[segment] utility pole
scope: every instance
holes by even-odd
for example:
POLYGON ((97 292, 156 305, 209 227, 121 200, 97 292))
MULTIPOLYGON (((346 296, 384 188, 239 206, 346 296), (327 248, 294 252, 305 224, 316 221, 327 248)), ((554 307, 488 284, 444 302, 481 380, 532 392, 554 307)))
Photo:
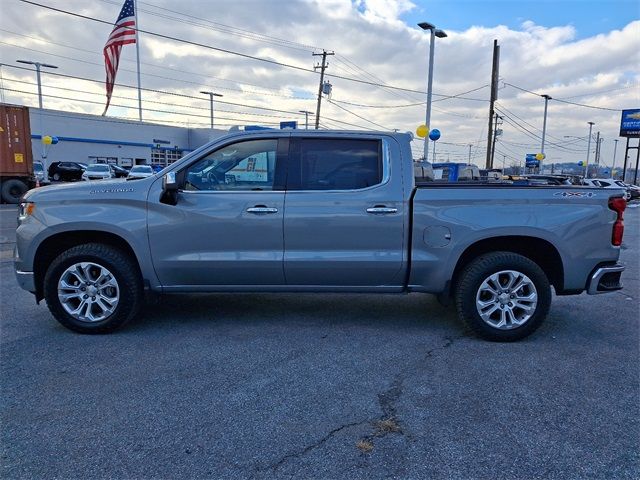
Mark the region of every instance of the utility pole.
POLYGON ((305 129, 307 129, 308 131, 309 125, 308 119, 310 114, 312 115, 313 113, 309 111, 305 110, 303 111, 299 111, 299 113, 303 113, 305 116, 305 129))
POLYGON ((598 172, 600 157, 600 131, 598 131, 597 134, 596 141, 596 145, 595 158, 594 162, 596 166, 596 177, 598 176, 598 172))
POLYGON ((493 168, 495 152, 495 147, 497 136, 498 129, 497 128, 498 124, 498 120, 502 118, 497 113, 493 116, 495 117, 494 131, 493 136, 493 140, 491 152, 490 168, 493 168))
POLYGON ((216 93, 208 91, 201 91, 200 93, 204 94, 209 96, 210 100, 210 126, 212 130, 214 127, 214 102, 213 97, 223 97, 223 95, 221 94, 216 93))
POLYGON ((618 139, 614 139, 614 146, 613 163, 611 171, 611 178, 613 179, 614 172, 616 160, 617 146, 619 140, 618 139))
POLYGON ((595 123, 593 122, 588 122, 589 126, 588 145, 587 152, 587 156, 585 166, 584 178, 588 178, 588 169, 590 153, 590 148, 592 133, 592 128, 595 123))
POLYGON ((472 144, 469 144, 468 147, 469 147, 468 160, 468 165, 471 165, 471 154, 472 144))
POLYGON ((326 57, 329 55, 334 55, 334 52, 328 52, 324 50, 322 54, 313 53, 312 56, 322 56, 322 64, 314 66, 314 70, 320 69, 320 77, 318 94, 316 114, 315 125, 315 129, 319 129, 320 113, 323 84, 324 80, 324 76, 325 70, 328 65, 326 63, 326 57))
POLYGON ((490 104, 487 143, 486 165, 486 169, 492 168, 492 142, 494 114, 495 114, 494 105, 498 95, 499 64, 499 60, 500 48, 497 39, 495 39, 493 49, 493 58, 491 80, 491 89, 490 104))

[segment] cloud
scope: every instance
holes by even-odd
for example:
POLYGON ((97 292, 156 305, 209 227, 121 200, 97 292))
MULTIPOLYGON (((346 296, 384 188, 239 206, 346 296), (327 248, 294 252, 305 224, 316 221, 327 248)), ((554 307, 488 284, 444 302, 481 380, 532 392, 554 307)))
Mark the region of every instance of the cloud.
MULTIPOLYGON (((178 7, 183 16, 170 11, 178 9, 171 0, 155 0, 141 5, 140 28, 312 70, 323 48, 336 53, 328 58, 327 78, 333 85, 332 103, 323 101, 322 122, 325 126, 348 127, 343 122, 373 129, 376 125, 412 131, 424 121, 428 36, 416 27, 405 24, 400 18, 416 6, 408 0, 310 0, 271 2, 252 0, 232 2, 184 1, 178 7), (402 87, 411 91, 384 88, 384 84, 402 87), (379 86, 355 82, 340 77, 362 80, 379 86)), ((502 26, 473 26, 461 31, 448 31, 449 36, 436 42, 434 93, 451 96, 489 84, 493 40, 497 38, 501 46, 500 76, 503 81, 554 98, 549 105, 548 140, 561 145, 564 135, 586 136, 588 121, 594 121, 604 137, 603 158, 611 158, 620 112, 585 108, 560 102, 556 98, 614 109, 639 107, 640 21, 631 22, 623 28, 578 40, 573 26, 548 27, 524 20, 519 29, 502 26)), ((148 91, 142 93, 146 108, 177 113, 145 112, 146 118, 207 125, 208 103, 199 90, 212 90, 225 95, 216 105, 222 112, 215 117, 227 123, 272 123, 292 119, 304 120, 299 110, 314 110, 319 75, 192 45, 183 44, 142 33, 141 38, 142 79, 145 88, 176 93, 183 97, 148 91), (289 113, 251 108, 246 105, 285 111, 289 113)), ((14 68, 14 59, 25 58, 58 64, 58 73, 98 80, 91 82, 44 74, 45 107, 101 113, 104 98, 102 49, 111 26, 63 15, 6 0, 0 20, 0 57, 8 66, 2 67, 4 88, 30 93, 4 92, 5 101, 36 105, 34 73, 14 68)), ((467 159, 469 143, 475 160, 481 162, 486 141, 489 89, 485 87, 456 99, 434 97, 432 125, 443 133, 436 150, 446 159, 467 159)), ((542 98, 502 84, 498 106, 511 112, 510 123, 504 123, 500 150, 517 159, 539 148, 544 103, 542 98)), ((112 22, 118 14, 118 2, 87 2, 80 0, 49 0, 52 5, 112 22)), ((136 117, 136 89, 116 86, 114 101, 118 115, 136 117)), ((118 83, 135 86, 135 48, 124 47, 118 83)), ((577 144, 566 150, 550 144, 546 156, 556 161, 578 161, 586 152, 586 145, 577 144)))

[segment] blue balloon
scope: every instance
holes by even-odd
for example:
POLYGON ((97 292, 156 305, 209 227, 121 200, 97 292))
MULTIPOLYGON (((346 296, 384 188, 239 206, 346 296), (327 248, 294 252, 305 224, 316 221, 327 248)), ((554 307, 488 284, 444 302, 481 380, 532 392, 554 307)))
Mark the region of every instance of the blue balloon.
POLYGON ((58 143, 59 141, 58 137, 54 136, 52 136, 52 142, 50 142, 54 145, 58 143))
POLYGON ((429 138, 433 141, 437 141, 440 137, 441 136, 441 132, 437 129, 432 129, 429 134, 429 138))

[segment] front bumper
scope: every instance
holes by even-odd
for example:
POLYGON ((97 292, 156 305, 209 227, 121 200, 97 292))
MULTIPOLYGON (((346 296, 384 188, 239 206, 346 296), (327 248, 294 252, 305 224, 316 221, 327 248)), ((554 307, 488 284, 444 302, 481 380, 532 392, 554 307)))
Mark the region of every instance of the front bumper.
POLYGON ((26 290, 32 293, 36 292, 34 276, 34 272, 27 272, 19 270, 15 270, 17 281, 19 285, 22 289, 26 290))
POLYGON ((614 265, 608 265, 597 267, 590 276, 587 285, 587 293, 591 295, 606 293, 619 290, 623 288, 620 279, 621 279, 621 275, 625 268, 624 265, 616 264, 614 265))

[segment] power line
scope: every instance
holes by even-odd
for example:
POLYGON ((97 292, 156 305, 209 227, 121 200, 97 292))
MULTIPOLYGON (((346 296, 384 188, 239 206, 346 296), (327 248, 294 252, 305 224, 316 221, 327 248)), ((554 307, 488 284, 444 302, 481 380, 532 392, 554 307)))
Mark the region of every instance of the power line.
MULTIPOLYGON (((580 103, 572 102, 554 97, 553 100, 556 101, 567 104, 589 108, 610 111, 620 112, 623 109, 616 109, 591 105, 584 104, 580 103)), ((510 83, 504 82, 504 84, 512 87, 527 93, 537 96, 542 97, 542 95, 512 84, 510 83)))
MULTIPOLYGON (((248 108, 252 108, 261 110, 279 112, 299 116, 298 112, 284 110, 267 107, 231 102, 224 100, 217 100, 216 103, 240 106, 248 108)), ((156 93, 169 95, 186 98, 202 100, 202 97, 199 97, 180 93, 142 87, 141 90, 156 93)), ((47 71, 46 74, 60 77, 86 81, 96 83, 103 85, 105 81, 83 77, 64 74, 57 72, 47 71)), ((32 72, 32 70, 28 68, 15 65, 3 64, 5 66, 11 68, 32 72)), ((120 83, 115 83, 116 86, 133 89, 137 89, 139 87, 120 83)))
MULTIPOLYGON (((315 70, 287 63, 247 54, 184 39, 173 36, 131 27, 138 32, 164 39, 186 44, 241 57, 299 71, 316 74, 315 70)), ((46 5, 29 0, 19 0, 17 1, 60 13, 112 26, 112 22, 46 5)), ((330 75, 334 78, 337 78, 348 81, 375 86, 389 88, 400 91, 425 94, 425 92, 402 87, 381 84, 364 80, 338 75, 330 75)))
MULTIPOLYGON (((46 55, 69 60, 90 65, 103 66, 103 63, 99 63, 52 53, 43 51, 6 42, 0 41, 0 44, 9 46, 46 55)), ((290 96, 244 89, 221 86, 212 86, 204 85, 208 87, 221 90, 236 91, 243 93, 248 93, 271 96, 276 96, 284 98, 288 98, 308 101, 313 99, 309 98, 290 96)), ((195 85, 202 86, 203 82, 197 82, 145 72, 140 74, 146 77, 151 77, 174 81, 176 82, 195 85)), ((120 68, 123 71, 135 73, 135 70, 120 68)), ((158 65, 140 63, 144 65, 148 65, 156 67, 161 67, 158 65)), ((258 87, 272 90, 276 90, 268 87, 258 87)), ((194 74, 205 77, 209 76, 198 74, 194 74)), ((178 71, 180 70, 167 68, 170 70, 178 71)), ((182 73, 191 73, 184 71, 179 71, 182 73)))

